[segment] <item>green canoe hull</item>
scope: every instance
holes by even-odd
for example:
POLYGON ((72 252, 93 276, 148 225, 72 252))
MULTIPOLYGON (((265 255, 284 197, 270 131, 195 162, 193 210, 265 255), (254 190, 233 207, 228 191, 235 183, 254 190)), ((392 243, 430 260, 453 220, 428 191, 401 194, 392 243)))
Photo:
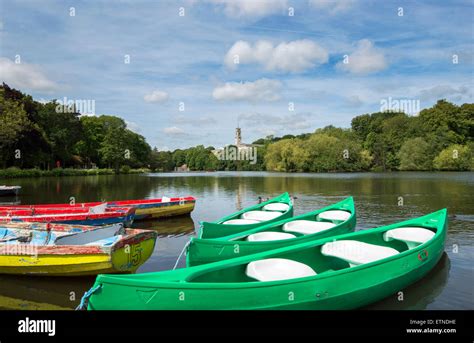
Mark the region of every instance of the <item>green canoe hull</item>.
POLYGON ((308 309, 328 310, 357 308, 378 301, 399 291, 426 275, 436 264, 443 254, 447 227, 447 210, 442 210, 426 216, 375 229, 365 230, 251 255, 214 263, 171 271, 122 276, 118 275, 98 275, 95 286, 101 287, 89 298, 88 309, 93 310, 119 309, 124 310, 203 310, 308 309), (340 259, 321 255, 322 244, 338 240, 352 240, 394 248, 400 252, 396 255, 353 267, 349 267, 348 263, 340 259), (245 274, 246 265, 250 262, 269 258, 285 258, 304 263, 313 267, 317 275, 293 279, 264 282, 256 281, 245 274), (385 231, 404 226, 419 226, 430 229, 436 234, 428 241, 410 250, 403 241, 386 241, 381 237, 385 231))
POLYGON ((265 202, 260 203, 229 215, 214 222, 201 222, 200 238, 209 239, 232 235, 244 231, 250 230, 266 224, 273 223, 285 219, 293 217, 293 204, 291 198, 288 193, 284 193, 265 202), (270 203, 283 203, 289 205, 289 209, 278 217, 270 220, 253 224, 237 225, 221 224, 226 221, 239 218, 244 213, 249 211, 258 210, 270 203))
POLYGON ((350 232, 354 230, 356 223, 356 218, 353 198, 350 197, 340 202, 312 212, 298 216, 285 219, 274 223, 268 224, 249 230, 243 231, 237 234, 222 237, 214 239, 206 239, 192 238, 186 252, 186 262, 188 267, 244 256, 307 242, 350 232), (281 227, 286 223, 297 220, 315 220, 317 215, 328 210, 344 210, 351 213, 350 218, 330 229, 314 234, 304 235, 291 239, 260 242, 251 242, 243 240, 236 240, 240 237, 244 237, 256 233, 266 231, 278 231, 282 232, 281 227))

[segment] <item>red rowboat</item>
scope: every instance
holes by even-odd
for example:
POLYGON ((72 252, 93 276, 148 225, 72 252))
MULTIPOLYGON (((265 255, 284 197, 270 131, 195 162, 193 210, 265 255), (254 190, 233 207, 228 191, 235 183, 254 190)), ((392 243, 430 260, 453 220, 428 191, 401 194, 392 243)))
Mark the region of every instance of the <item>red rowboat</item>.
POLYGON ((134 219, 135 213, 135 208, 129 207, 125 207, 109 208, 105 206, 87 207, 44 207, 33 205, 35 206, 22 206, 0 207, 0 222, 6 223, 13 222, 43 222, 69 224, 84 225, 103 225, 117 223, 123 223, 127 226, 131 225, 134 219))
POLYGON ((85 209, 99 206, 105 204, 108 209, 114 209, 122 207, 132 207, 136 209, 134 220, 175 216, 189 214, 194 208, 196 199, 190 195, 186 197, 181 197, 169 198, 165 197, 161 198, 137 200, 129 200, 102 202, 97 202, 77 203, 72 205, 68 204, 50 204, 28 205, 24 205, 6 206, 0 207, 0 211, 8 210, 12 208, 17 209, 25 209, 33 208, 37 211, 40 209, 85 209))

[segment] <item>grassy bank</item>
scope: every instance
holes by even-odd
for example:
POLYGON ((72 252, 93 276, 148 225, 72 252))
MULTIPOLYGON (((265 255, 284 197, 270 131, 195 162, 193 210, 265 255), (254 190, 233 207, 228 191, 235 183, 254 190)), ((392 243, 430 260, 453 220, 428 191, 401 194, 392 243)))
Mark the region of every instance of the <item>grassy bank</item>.
POLYGON ((150 170, 145 168, 137 169, 133 169, 122 167, 117 174, 115 170, 106 168, 102 169, 84 169, 62 168, 57 168, 49 170, 33 169, 22 169, 14 167, 4 169, 0 169, 0 178, 12 178, 35 177, 50 177, 52 176, 56 177, 63 176, 78 176, 101 175, 126 174, 137 174, 150 172, 150 170))

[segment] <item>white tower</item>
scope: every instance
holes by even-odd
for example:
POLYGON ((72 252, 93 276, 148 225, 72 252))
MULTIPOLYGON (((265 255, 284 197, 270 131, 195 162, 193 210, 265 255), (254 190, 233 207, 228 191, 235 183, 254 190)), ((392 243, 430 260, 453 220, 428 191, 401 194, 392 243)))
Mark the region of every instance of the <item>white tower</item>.
POLYGON ((235 145, 238 147, 242 145, 241 130, 238 126, 236 129, 235 136, 235 145))

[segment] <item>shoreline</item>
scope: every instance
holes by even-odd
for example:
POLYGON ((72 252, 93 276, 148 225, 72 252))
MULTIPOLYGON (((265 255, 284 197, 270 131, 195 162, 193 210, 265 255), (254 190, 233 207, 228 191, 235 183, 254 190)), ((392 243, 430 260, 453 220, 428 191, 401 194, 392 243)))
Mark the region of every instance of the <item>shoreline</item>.
POLYGON ((279 173, 296 175, 301 174, 312 174, 316 175, 329 174, 333 175, 344 174, 396 174, 423 173, 465 173, 474 172, 473 170, 403 170, 381 171, 345 171, 323 172, 271 171, 265 170, 258 171, 248 170, 222 170, 210 171, 200 170, 186 172, 172 171, 154 171, 142 168, 136 169, 131 169, 127 171, 116 171, 112 169, 92 169, 56 168, 51 170, 29 169, 0 169, 0 179, 42 178, 43 177, 63 177, 86 176, 111 175, 126 175, 149 174, 172 174, 177 176, 181 176, 206 173, 206 174, 223 173, 238 173, 242 172, 280 174, 279 173))
POLYGON ((50 170, 32 169, 21 169, 13 167, 5 169, 0 169, 0 179, 32 178, 49 177, 83 176, 111 175, 136 174, 142 174, 151 172, 151 170, 143 168, 122 170, 116 171, 113 169, 106 168, 98 169, 85 169, 63 168, 55 168, 50 170))

